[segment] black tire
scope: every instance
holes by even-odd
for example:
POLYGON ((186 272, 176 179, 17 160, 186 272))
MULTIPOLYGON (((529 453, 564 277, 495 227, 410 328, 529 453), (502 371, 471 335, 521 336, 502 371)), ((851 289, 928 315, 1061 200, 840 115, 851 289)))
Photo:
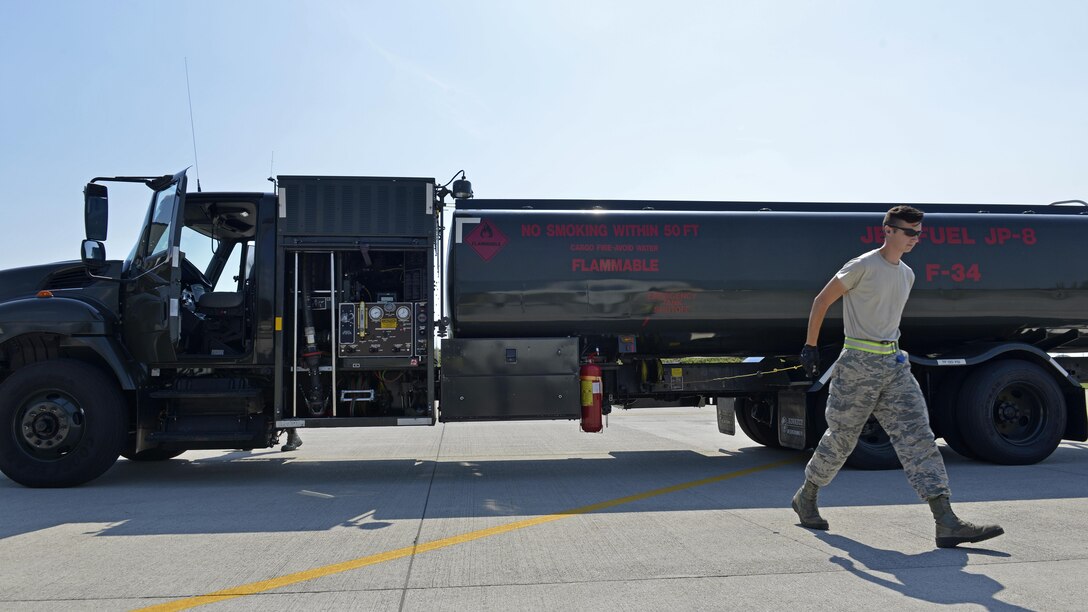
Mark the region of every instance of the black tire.
POLYGON ((159 448, 152 448, 135 453, 127 450, 121 453, 122 456, 131 461, 138 462, 156 462, 170 460, 184 453, 184 450, 166 450, 159 448))
POLYGON ((870 416, 862 430, 854 450, 846 460, 846 464, 852 468, 864 470, 884 470, 897 469, 902 467, 890 439, 874 416, 870 416))
POLYGON ((34 363, 17 370, 0 386, 0 470, 14 481, 29 487, 66 487, 85 483, 101 475, 113 465, 124 446, 127 436, 127 415, 124 399, 115 383, 97 368, 78 361, 61 359, 34 363))
POLYGON ((981 458, 998 464, 1017 465, 1034 464, 1050 456, 1057 447, 1065 430, 1067 416, 1065 399, 1058 384, 1042 367, 1030 362, 1018 360, 999 361, 982 367, 968 377, 961 391, 957 419, 966 443, 981 458))
POLYGON ((752 441, 769 448, 781 448, 774 423, 776 410, 773 401, 765 398, 741 397, 736 399, 735 406, 735 414, 737 422, 741 429, 752 441))
POLYGON ((967 443, 961 431, 958 416, 960 403, 959 396, 965 379, 969 372, 951 372, 941 384, 932 400, 932 416, 938 432, 948 446, 957 453, 969 459, 979 459, 978 455, 967 443))

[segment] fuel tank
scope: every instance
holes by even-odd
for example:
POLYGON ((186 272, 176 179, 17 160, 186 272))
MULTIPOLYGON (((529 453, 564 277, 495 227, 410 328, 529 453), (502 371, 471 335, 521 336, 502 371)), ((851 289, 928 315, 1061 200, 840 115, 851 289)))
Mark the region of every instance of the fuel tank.
MULTIPOLYGON (((447 283, 453 332, 456 337, 635 336, 638 353, 689 355, 764 355, 796 353, 803 343, 812 300, 846 261, 882 245, 882 215, 892 204, 850 205, 842 204, 595 202, 506 200, 498 201, 459 201, 451 229, 447 283)), ((914 205, 926 212, 920 243, 902 259, 917 277, 901 325, 903 348, 922 354, 935 353, 972 341, 1013 339, 1027 330, 1088 327, 1088 220, 1086 207, 944 205, 914 205)), ((842 341, 842 303, 834 305, 823 325, 821 344, 842 341)))

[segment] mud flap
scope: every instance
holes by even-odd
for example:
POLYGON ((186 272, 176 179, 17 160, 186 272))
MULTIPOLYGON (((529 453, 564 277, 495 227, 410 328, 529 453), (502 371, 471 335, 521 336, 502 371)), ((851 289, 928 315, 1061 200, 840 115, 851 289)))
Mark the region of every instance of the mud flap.
POLYGON ((804 449, 806 445, 806 394, 802 391, 783 391, 778 393, 778 441, 784 447, 798 449, 804 449))
POLYGON ((716 402, 717 419, 719 432, 728 435, 735 435, 736 431, 735 412, 735 398, 731 398, 719 397, 716 402))

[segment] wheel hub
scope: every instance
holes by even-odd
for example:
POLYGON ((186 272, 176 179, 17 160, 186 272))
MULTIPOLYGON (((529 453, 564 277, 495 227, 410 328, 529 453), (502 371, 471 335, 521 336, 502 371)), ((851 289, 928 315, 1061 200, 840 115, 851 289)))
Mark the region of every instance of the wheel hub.
POLYGON ((1042 413, 1044 409, 1040 399, 1032 389, 1018 384, 1005 390, 995 403, 993 416, 995 425, 999 434, 1011 443, 1016 444, 1030 443, 1039 433, 1042 427, 1042 413))
POLYGON ((22 447, 31 454, 41 458, 58 458, 69 452, 77 445, 83 434, 83 412, 73 400, 65 395, 57 393, 49 393, 34 398, 25 403, 20 421, 20 442, 22 447))

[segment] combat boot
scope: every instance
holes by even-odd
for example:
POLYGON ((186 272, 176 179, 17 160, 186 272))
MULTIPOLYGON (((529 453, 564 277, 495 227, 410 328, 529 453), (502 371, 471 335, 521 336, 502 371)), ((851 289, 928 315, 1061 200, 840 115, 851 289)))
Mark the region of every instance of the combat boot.
POLYGON ((804 485, 797 491, 792 500, 792 507, 799 517, 802 526, 813 529, 822 530, 827 530, 829 526, 828 522, 820 516, 817 504, 818 486, 806 478, 804 485))
POLYGON ((961 520, 953 513, 948 495, 940 495, 927 499, 935 520, 936 528, 936 545, 940 548, 950 548, 962 543, 974 543, 990 539, 1003 534, 1004 530, 999 525, 977 525, 961 520))
POLYGON ((285 452, 289 451, 293 451, 297 449, 302 445, 302 441, 295 428, 288 429, 288 437, 285 445, 281 446, 281 451, 285 452))

